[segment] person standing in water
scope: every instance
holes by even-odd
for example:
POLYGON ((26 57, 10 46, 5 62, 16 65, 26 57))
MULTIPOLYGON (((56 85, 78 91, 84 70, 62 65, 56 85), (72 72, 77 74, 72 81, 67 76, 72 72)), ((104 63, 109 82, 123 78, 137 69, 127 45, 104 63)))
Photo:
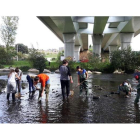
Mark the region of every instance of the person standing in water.
POLYGON ((9 75, 8 73, 8 77, 7 90, 7 99, 9 102, 10 92, 12 92, 12 100, 15 101, 16 85, 16 80, 14 79, 18 78, 16 79, 20 79, 18 75, 13 68, 12 70, 11 68, 9 75))
POLYGON ((18 75, 20 79, 16 78, 16 85, 17 83, 16 87, 17 85, 18 94, 18 98, 22 97, 21 96, 21 82, 22 74, 23 74, 21 70, 17 67, 15 70, 15 71, 18 75))
POLYGON ((65 87, 66 89, 67 98, 68 98, 70 91, 70 82, 73 83, 72 76, 71 75, 70 68, 68 66, 68 62, 65 58, 62 63, 63 63, 60 67, 59 65, 60 76, 60 80, 61 84, 62 94, 63 100, 65 100, 65 87))
POLYGON ((78 85, 80 85, 80 94, 82 94, 83 87, 85 90, 86 96, 88 93, 88 83, 87 78, 88 80, 88 75, 87 71, 79 66, 77 66, 76 69, 78 72, 78 85))

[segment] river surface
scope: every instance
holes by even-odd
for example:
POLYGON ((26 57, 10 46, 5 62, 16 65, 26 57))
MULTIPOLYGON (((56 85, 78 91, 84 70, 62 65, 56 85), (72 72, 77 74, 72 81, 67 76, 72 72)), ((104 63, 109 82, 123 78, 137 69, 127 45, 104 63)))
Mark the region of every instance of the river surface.
MULTIPOLYGON (((75 73, 72 74, 74 83, 71 85, 71 89, 74 89, 74 95, 69 97, 69 99, 64 101, 62 100, 60 80, 60 74, 52 73, 48 74, 51 80, 51 84, 48 102, 45 101, 45 94, 40 104, 38 101, 38 91, 36 91, 35 96, 31 99, 29 99, 28 88, 28 84, 26 78, 27 73, 24 74, 22 78, 23 84, 26 88, 22 90, 22 95, 21 100, 17 100, 14 104, 10 95, 10 103, 6 99, 6 92, 0 93, 0 123, 17 123, 15 124, 24 123, 140 123, 140 111, 139 105, 134 105, 134 100, 136 96, 136 91, 132 92, 130 98, 125 98, 125 93, 121 93, 120 95, 116 94, 109 94, 112 92, 117 92, 118 85, 125 80, 129 80, 134 90, 136 86, 135 80, 133 79, 133 75, 118 75, 114 74, 88 75, 90 76, 88 80, 89 93, 87 97, 84 92, 84 90, 81 96, 79 94, 79 88, 74 88, 77 84, 77 74, 75 73), (99 99, 93 99, 93 96, 99 96, 99 99)), ((0 85, 2 89, 6 86, 7 73, 0 73, 0 85)), ((38 83, 38 88, 40 85, 38 83)))

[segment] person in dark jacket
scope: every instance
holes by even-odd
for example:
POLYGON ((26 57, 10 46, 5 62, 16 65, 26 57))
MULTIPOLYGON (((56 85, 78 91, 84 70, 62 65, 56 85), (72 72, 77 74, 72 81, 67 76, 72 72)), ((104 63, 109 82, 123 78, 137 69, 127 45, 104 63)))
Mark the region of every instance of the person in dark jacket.
POLYGON ((60 76, 61 74, 60 79, 62 92, 63 100, 65 100, 65 87, 66 89, 67 98, 68 98, 70 91, 70 82, 73 83, 72 76, 71 75, 70 68, 68 66, 68 62, 65 58, 62 63, 63 63, 60 67, 59 65, 60 76))

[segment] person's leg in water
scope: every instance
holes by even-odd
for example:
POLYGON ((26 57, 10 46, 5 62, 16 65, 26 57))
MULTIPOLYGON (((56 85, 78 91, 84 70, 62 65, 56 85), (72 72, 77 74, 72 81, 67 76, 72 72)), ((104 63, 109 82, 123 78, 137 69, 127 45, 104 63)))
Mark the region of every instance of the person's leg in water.
POLYGON ((67 98, 67 100, 70 92, 70 80, 66 80, 66 88, 67 98))
POLYGON ((89 82, 85 81, 83 82, 83 86, 85 90, 85 93, 87 96, 88 92, 88 83, 89 82))
POLYGON ((66 84, 65 80, 61 80, 61 87, 63 100, 65 100, 65 90, 66 84))
POLYGON ((29 84, 29 98, 30 98, 32 93, 33 81, 28 74, 26 78, 29 84))
POLYGON ((84 84, 83 86, 83 81, 84 80, 80 79, 80 87, 79 85, 80 95, 81 95, 83 90, 84 84))
POLYGON ((137 89, 137 94, 134 102, 136 105, 139 101, 140 95, 140 89, 137 89))
POLYGON ((45 91, 46 97, 46 101, 48 101, 49 92, 50 86, 50 84, 46 84, 45 89, 47 90, 45 91))
POLYGON ((7 100, 9 101, 10 94, 11 90, 11 86, 8 82, 7 87, 7 100))
POLYGON ((12 83, 11 85, 12 89, 11 87, 12 91, 12 99, 14 103, 15 100, 16 88, 16 83, 12 83))
POLYGON ((20 80, 16 80, 16 86, 18 87, 16 87, 18 91, 17 90, 18 94, 18 98, 22 97, 21 96, 21 81, 20 80))

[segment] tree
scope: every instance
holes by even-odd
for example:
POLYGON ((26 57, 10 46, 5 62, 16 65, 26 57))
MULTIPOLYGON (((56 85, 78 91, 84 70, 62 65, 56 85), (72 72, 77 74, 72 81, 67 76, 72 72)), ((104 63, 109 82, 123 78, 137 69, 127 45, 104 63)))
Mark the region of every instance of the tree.
POLYGON ((16 16, 4 16, 6 17, 2 17, 2 20, 3 22, 0 29, 1 31, 1 38, 3 42, 4 42, 7 49, 9 49, 7 48, 13 45, 14 45, 16 33, 18 22, 19 18, 16 16))
POLYGON ((15 46, 16 51, 18 46, 18 52, 25 53, 27 54, 28 52, 28 47, 23 44, 20 43, 15 45, 15 46))
POLYGON ((113 51, 110 56, 110 61, 112 66, 116 69, 121 69, 127 71, 125 72, 133 71, 137 66, 139 61, 138 57, 139 59, 139 53, 136 53, 131 50, 131 48, 129 48, 125 50, 121 50, 113 51))
POLYGON ((47 59, 46 61, 44 53, 38 52, 38 50, 34 48, 30 48, 32 49, 29 49, 29 58, 28 58, 34 68, 38 69, 41 74, 46 67, 46 63, 47 59))
POLYGON ((17 50, 17 45, 18 45, 18 52, 24 53, 28 54, 28 47, 23 44, 18 44, 16 44, 15 47, 17 50))
POLYGON ((2 47, 0 47, 0 64, 13 64, 13 59, 16 55, 16 53, 14 47, 9 47, 7 52, 6 49, 2 47))

